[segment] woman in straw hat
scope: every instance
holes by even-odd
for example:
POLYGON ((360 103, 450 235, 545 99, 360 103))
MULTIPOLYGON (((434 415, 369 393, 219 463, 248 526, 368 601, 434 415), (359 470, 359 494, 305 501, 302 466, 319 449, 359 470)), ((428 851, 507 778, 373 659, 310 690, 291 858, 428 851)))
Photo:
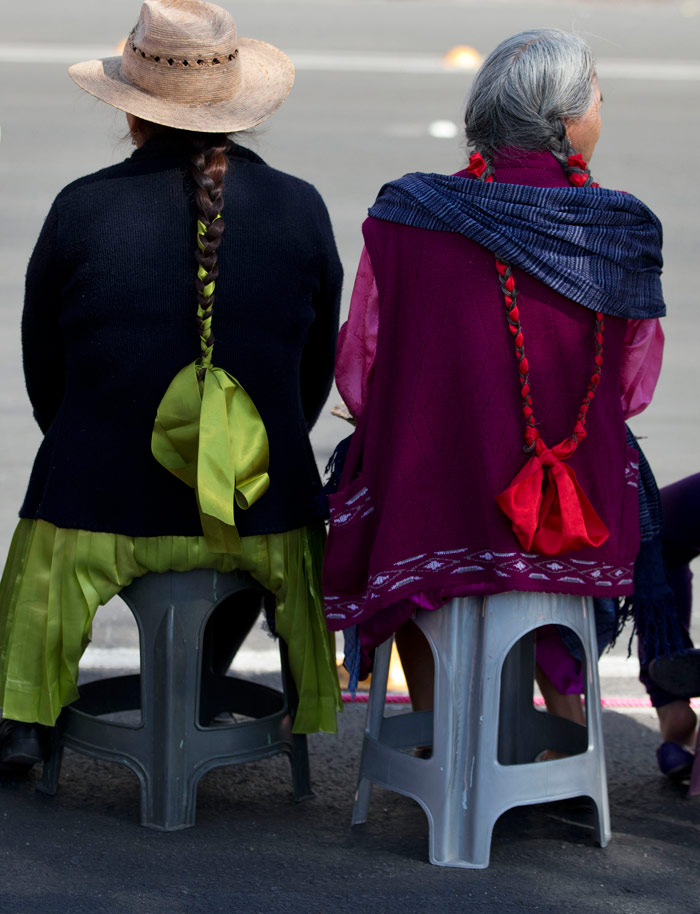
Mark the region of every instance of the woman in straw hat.
MULTIPOLYGON (((623 422, 649 404, 660 368, 663 337, 657 319, 666 312, 661 291, 661 226, 652 212, 633 196, 597 188, 586 165, 601 134, 601 98, 590 48, 577 35, 547 29, 524 32, 503 41, 489 56, 474 79, 466 110, 466 137, 473 150, 468 167, 454 175, 412 174, 383 186, 363 228, 365 242, 347 324, 341 331, 336 372, 337 385, 357 423, 333 503, 324 572, 327 620, 331 629, 344 629, 351 684, 370 670, 373 648, 395 631, 415 707, 430 708, 433 700, 432 654, 411 618, 418 607, 434 611, 453 597, 484 595, 513 590, 624 598, 634 593, 638 626, 644 634, 661 632, 656 614, 672 620, 663 579, 641 578, 658 535, 655 487, 623 422)), ((538 633, 538 679, 552 711, 581 721, 582 670, 552 627, 538 633)), ((692 732, 694 716, 686 714, 677 729, 692 732)), ((599 603, 601 617, 614 609, 611 600, 599 603)))
POLYGON ((44 757, 44 725, 52 725, 63 706, 77 698, 78 662, 89 639, 95 609, 145 572, 202 568, 247 570, 277 599, 272 621, 289 646, 292 672, 300 695, 296 731, 333 730, 340 703, 334 656, 319 602, 319 570, 325 533, 315 500, 319 482, 308 435, 330 390, 342 273, 326 208, 313 186, 271 168, 230 136, 262 122, 281 106, 293 83, 293 65, 281 51, 263 42, 237 36, 233 20, 223 8, 197 0, 146 0, 121 57, 75 64, 68 73, 83 90, 126 112, 136 150, 130 159, 72 183, 57 195, 29 264, 22 329, 26 384, 43 435, 0 588, 0 765, 14 772, 44 757))

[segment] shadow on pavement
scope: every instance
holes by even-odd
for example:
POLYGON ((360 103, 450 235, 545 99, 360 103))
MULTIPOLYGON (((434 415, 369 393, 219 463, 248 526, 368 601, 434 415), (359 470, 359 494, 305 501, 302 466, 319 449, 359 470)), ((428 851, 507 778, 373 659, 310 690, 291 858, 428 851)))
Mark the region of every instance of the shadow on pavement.
POLYGON ((421 808, 410 800, 375 787, 367 825, 351 830, 349 825, 365 709, 350 705, 342 716, 339 736, 319 735, 309 738, 315 797, 296 805, 292 798, 289 765, 284 757, 209 772, 200 782, 196 828, 164 834, 138 826, 139 791, 137 779, 125 768, 67 753, 59 793, 53 800, 35 792, 39 772, 22 779, 4 779, 0 784, 0 854, 4 886, 0 901, 1 914, 52 914, 160 912, 325 912, 329 910, 413 914, 418 911, 531 912, 614 912, 621 914, 658 914, 699 910, 692 886, 697 884, 700 805, 657 774, 655 763, 656 732, 630 715, 604 713, 613 837, 608 849, 597 848, 592 842, 592 811, 580 800, 513 809, 502 816, 494 830, 490 868, 480 871, 432 867, 428 862, 428 826, 421 808))

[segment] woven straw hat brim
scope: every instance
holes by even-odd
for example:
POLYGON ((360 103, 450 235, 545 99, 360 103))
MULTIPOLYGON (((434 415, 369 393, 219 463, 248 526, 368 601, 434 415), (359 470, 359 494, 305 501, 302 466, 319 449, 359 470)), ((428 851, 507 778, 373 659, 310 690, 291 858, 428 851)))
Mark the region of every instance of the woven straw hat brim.
POLYGON ((221 102, 188 104, 170 101, 138 87, 126 80, 122 73, 121 56, 77 63, 68 68, 69 75, 78 86, 95 97, 118 109, 149 121, 170 127, 201 132, 233 132, 251 128, 262 122, 279 108, 291 90, 294 80, 294 67, 288 56, 274 46, 262 41, 248 38, 239 38, 238 43, 243 81, 232 90, 232 98, 221 102))

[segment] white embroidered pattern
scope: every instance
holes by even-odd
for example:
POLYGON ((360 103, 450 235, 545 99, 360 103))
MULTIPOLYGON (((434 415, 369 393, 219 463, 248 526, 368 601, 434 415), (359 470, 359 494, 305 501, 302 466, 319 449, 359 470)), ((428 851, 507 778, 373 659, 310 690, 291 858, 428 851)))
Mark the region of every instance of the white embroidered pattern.
POLYGON ((413 566, 409 567, 406 560, 397 563, 391 568, 371 578, 363 601, 346 601, 339 597, 326 598, 326 602, 332 610, 334 619, 342 618, 351 619, 366 607, 367 602, 378 598, 384 593, 392 593, 409 584, 413 585, 405 596, 421 591, 421 582, 428 588, 434 582, 437 571, 443 586, 447 576, 458 576, 461 584, 469 576, 481 582, 496 574, 498 578, 513 580, 513 589, 517 589, 518 581, 524 577, 530 580, 547 582, 555 588, 557 584, 592 585, 595 590, 606 591, 613 587, 626 587, 632 584, 631 567, 571 558, 554 558, 517 552, 496 554, 490 551, 464 549, 449 550, 449 556, 443 551, 417 557, 413 566))
POLYGON ((367 487, 363 487, 360 491, 347 500, 341 508, 335 507, 331 507, 331 524, 337 527, 344 527, 353 522, 362 519, 375 510, 367 487))
MULTIPOLYGON (((585 585, 601 591, 613 588, 626 588, 632 585, 632 565, 617 565, 590 560, 568 557, 548 557, 530 553, 477 550, 465 547, 419 554, 398 561, 391 567, 371 577, 364 598, 355 601, 345 600, 338 596, 326 597, 325 602, 330 611, 325 614, 328 619, 343 619, 350 622, 356 617, 361 617, 369 602, 412 585, 404 594, 398 593, 396 598, 400 599, 430 588, 438 576, 443 587, 448 586, 449 577, 459 578, 461 588, 472 577, 477 585, 495 577, 512 581, 512 589, 517 589, 524 578, 534 581, 546 581, 554 591, 560 585, 585 585)), ((366 486, 341 506, 331 511, 331 525, 344 526, 371 513, 374 509, 371 496, 366 486)), ((625 471, 626 484, 636 487, 638 465, 630 460, 625 471)))

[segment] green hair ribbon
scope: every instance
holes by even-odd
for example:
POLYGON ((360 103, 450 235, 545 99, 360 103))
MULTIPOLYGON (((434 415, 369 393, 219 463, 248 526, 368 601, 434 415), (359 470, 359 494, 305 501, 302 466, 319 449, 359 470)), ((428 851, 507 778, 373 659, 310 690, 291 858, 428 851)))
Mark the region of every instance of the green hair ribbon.
MULTIPOLYGON (((199 302, 198 309, 202 355, 176 375, 166 391, 158 408, 152 435, 151 450, 157 461, 166 469, 195 490, 202 527, 207 546, 212 552, 239 554, 242 550, 240 537, 235 524, 235 506, 246 510, 263 495, 269 486, 269 445, 264 424, 252 400, 237 380, 224 370, 212 365, 213 343, 211 336, 211 306, 206 312, 199 302)), ((200 251, 204 249, 203 237, 207 230, 202 221, 197 222, 197 241, 200 251)), ((212 280, 203 289, 207 299, 213 294, 215 284, 212 280)), ((200 264, 197 277, 203 282, 207 280, 207 272, 200 264)))

